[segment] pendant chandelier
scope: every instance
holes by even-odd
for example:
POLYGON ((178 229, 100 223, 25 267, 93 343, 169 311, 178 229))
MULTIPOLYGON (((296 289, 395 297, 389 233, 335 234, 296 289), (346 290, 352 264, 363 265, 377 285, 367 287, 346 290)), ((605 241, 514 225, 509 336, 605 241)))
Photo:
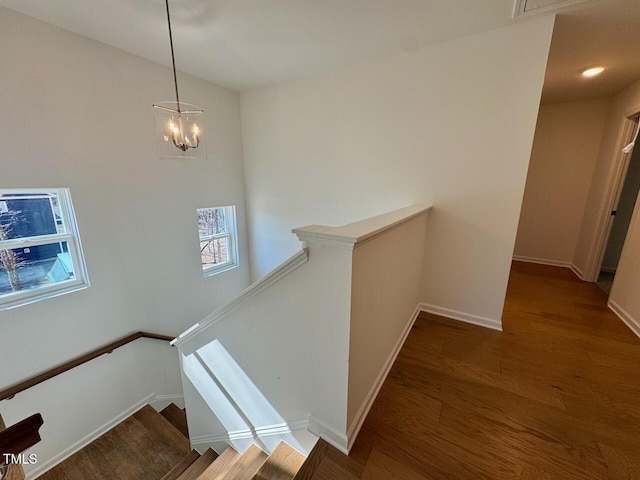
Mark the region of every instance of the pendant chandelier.
POLYGON ((176 159, 195 158, 206 159, 206 146, 204 140, 204 110, 197 106, 186 103, 180 102, 176 70, 170 15, 168 0, 165 0, 173 73, 175 92, 175 102, 171 101, 160 102, 153 105, 155 122, 156 140, 159 158, 176 159))

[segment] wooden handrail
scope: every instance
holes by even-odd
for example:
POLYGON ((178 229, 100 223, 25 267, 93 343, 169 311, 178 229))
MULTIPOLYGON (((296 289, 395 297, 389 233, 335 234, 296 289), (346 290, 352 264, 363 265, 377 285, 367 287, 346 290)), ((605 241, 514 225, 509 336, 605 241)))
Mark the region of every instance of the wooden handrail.
POLYGON ((54 377, 85 363, 102 355, 110 353, 116 349, 140 338, 148 338, 168 341, 172 341, 174 337, 147 332, 139 331, 122 338, 55 367, 34 376, 0 391, 0 401, 13 398, 16 394, 54 377))
POLYGON ((3 454, 11 454, 16 455, 39 442, 41 439, 38 430, 43 424, 43 419, 41 414, 37 413, 23 420, 12 426, 0 431, 0 451, 3 454))

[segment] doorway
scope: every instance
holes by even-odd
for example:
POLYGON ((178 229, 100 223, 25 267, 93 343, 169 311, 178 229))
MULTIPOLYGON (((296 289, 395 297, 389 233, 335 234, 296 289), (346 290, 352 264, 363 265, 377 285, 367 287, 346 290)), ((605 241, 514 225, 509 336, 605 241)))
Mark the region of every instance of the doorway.
POLYGON ((629 159, 627 164, 626 171, 621 179, 617 204, 611 212, 612 221, 597 281, 598 286, 608 295, 610 293, 618 264, 630 224, 636 201, 640 192, 640 146, 628 154, 629 159))

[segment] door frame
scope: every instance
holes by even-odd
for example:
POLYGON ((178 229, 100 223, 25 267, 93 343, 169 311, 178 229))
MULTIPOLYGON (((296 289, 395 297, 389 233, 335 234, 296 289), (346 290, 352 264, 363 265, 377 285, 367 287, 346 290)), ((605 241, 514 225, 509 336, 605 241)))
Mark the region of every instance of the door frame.
MULTIPOLYGON (((631 141, 640 120, 640 110, 637 106, 633 111, 623 116, 613 154, 613 158, 608 174, 603 199, 600 205, 596 229, 589 255, 587 265, 583 274, 583 281, 597 282, 599 276, 613 224, 614 216, 610 213, 616 209, 621 197, 623 186, 628 170, 633 151, 628 154, 623 153, 622 149, 631 141)), ((640 148, 639 144, 633 149, 640 148)))

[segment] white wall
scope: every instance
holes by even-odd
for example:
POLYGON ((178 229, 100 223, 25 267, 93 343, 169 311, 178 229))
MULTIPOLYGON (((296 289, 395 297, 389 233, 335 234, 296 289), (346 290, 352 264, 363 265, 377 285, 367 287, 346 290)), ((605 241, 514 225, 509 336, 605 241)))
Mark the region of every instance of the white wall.
MULTIPOLYGON (((310 413, 336 432, 345 433, 346 424, 351 278, 351 250, 314 245, 309 250, 309 261, 238 305, 231 313, 179 345, 180 354, 193 361, 215 341, 219 342, 262 394, 266 403, 259 396, 243 393, 254 388, 236 377, 231 395, 240 406, 243 399, 251 400, 254 407, 242 411, 251 424, 244 427, 260 430, 278 425, 306 420, 310 413)), ((209 375, 200 374, 192 363, 183 376, 186 408, 188 413, 191 438, 213 438, 238 430, 245 420, 237 416, 235 406, 220 401, 208 408, 201 398, 214 377, 222 376, 221 361, 208 362, 209 375), (212 411, 221 420, 215 423, 211 418, 212 411)))
MULTIPOLYGON (((640 203, 636 200, 632 218, 618 265, 614 282, 609 299, 610 304, 640 337, 640 207, 640 203)), ((630 116, 640 112, 640 80, 615 97, 615 114, 610 116, 611 120, 611 134, 620 128, 621 119, 625 116, 630 116)), ((640 147, 636 146, 635 151, 640 147)), ((634 155, 638 154, 634 151, 634 155)))
MULTIPOLYGON (((621 154, 619 150, 629 141, 634 125, 629 119, 640 113, 640 79, 611 99, 611 103, 601 144, 596 163, 574 256, 573 263, 589 277, 595 271, 594 266, 599 268, 598 247, 600 235, 610 221, 609 211, 615 200, 615 179, 621 175, 630 159, 628 155, 621 154)), ((636 198, 634 211, 618 265, 614 282, 609 298, 609 305, 640 337, 640 215, 636 198)))
POLYGON ((609 299, 609 304, 639 337, 640 335, 640 202, 637 200, 618 266, 609 299))
POLYGON ((316 77, 241 93, 243 136, 253 278, 260 277, 296 250, 296 241, 287 234, 292 227, 303 224, 343 224, 414 203, 432 203, 422 302, 499 325, 503 304, 554 19, 545 17, 376 60, 316 77))
POLYGON ((357 247, 353 253, 349 366, 349 382, 347 420, 347 432, 351 441, 355 440, 353 434, 360 426, 374 398, 372 388, 379 388, 384 378, 380 378, 381 374, 386 373, 394 361, 399 349, 415 319, 420 301, 427 227, 427 212, 417 217, 382 236, 357 247))
MULTIPOLYGON (((174 335, 193 324, 249 284, 245 218, 239 100, 235 92, 180 74, 182 98, 206 108, 208 162, 156 160, 151 103, 172 98, 173 89, 170 69, 2 8, 0 12, 0 62, 3 66, 0 82, 0 144, 0 188, 65 186, 71 189, 91 283, 89 289, 0 313, 3 340, 0 352, 0 386, 7 386, 138 329, 174 335), (240 239, 240 268, 204 280, 200 267, 196 207, 236 204, 240 239)), ((44 415, 43 442, 34 450, 41 453, 41 463, 151 394, 180 394, 176 352, 160 342, 141 340, 0 404, 8 425, 40 410, 44 415)))
POLYGON ((610 104, 609 99, 545 105, 540 107, 528 172, 514 255, 528 259, 568 265, 572 263, 585 206, 610 104))
POLYGON ((312 226, 295 229, 296 235, 308 245, 308 255, 302 250, 221 310, 225 315, 214 314, 176 341, 181 357, 186 406, 192 442, 202 451, 210 447, 221 453, 230 444, 242 452, 251 440, 251 435, 238 443, 239 432, 250 431, 271 451, 268 440, 275 449, 279 438, 262 433, 286 423, 292 428, 309 418, 309 430, 345 452, 350 448, 376 396, 418 313, 428 210, 427 205, 410 207, 341 227, 312 226))
POLYGON ((608 212, 614 200, 615 195, 611 188, 614 183, 613 179, 623 168, 622 163, 629 160, 628 156, 623 155, 617 150, 621 144, 625 145, 629 138, 624 138, 624 124, 626 118, 640 112, 640 81, 639 80, 612 98, 604 132, 595 167, 575 252, 573 263, 590 278, 594 266, 598 267, 598 241, 602 230, 610 220, 608 212))

